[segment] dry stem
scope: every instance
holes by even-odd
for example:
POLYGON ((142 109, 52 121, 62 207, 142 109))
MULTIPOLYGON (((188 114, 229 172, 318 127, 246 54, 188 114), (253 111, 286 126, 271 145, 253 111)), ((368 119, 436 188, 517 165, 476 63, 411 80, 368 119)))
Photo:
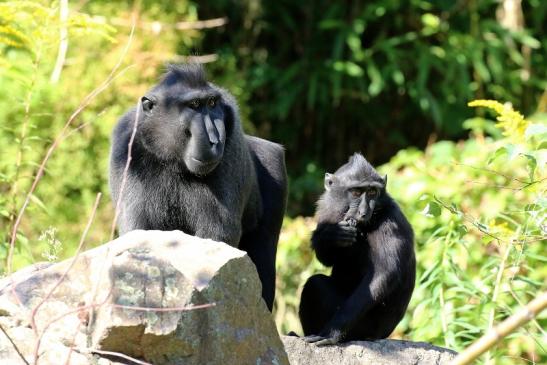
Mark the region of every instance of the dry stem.
MULTIPOLYGON (((52 288, 51 288, 47 294, 32 310, 30 319, 31 325, 36 335, 38 335, 38 329, 36 323, 36 315, 39 309, 44 303, 48 301, 51 296, 54 292, 65 279, 77 260, 82 249, 88 232, 94 219, 96 211, 98 207, 102 194, 98 193, 89 219, 80 240, 79 245, 75 254, 66 270, 63 273, 52 288)), ((38 355, 39 349, 45 330, 39 336, 35 346, 34 357, 34 361, 36 365, 38 362, 38 355)))
POLYGON ((487 351, 500 341, 519 327, 536 317, 541 311, 547 307, 547 292, 543 292, 535 299, 530 302, 516 313, 508 318, 484 335, 470 346, 463 351, 454 359, 448 365, 465 365, 470 364, 482 354, 487 351))

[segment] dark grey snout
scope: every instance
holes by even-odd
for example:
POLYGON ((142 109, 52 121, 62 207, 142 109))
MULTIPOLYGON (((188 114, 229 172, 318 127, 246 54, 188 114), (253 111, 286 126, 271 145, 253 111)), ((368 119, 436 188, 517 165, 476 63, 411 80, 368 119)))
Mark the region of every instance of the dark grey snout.
POLYGON ((224 123, 221 119, 214 119, 206 113, 203 117, 197 118, 192 121, 188 128, 190 132, 189 136, 187 153, 191 159, 187 163, 189 170, 199 175, 205 175, 212 171, 219 163, 223 156, 226 135, 224 123))
POLYGON ((225 129, 222 120, 218 119, 212 120, 209 115, 205 115, 200 122, 194 121, 190 127, 191 137, 190 142, 195 146, 194 151, 194 157, 199 160, 205 161, 209 161, 221 158, 222 156, 225 138, 225 129))
POLYGON ((370 218, 374 209, 375 204, 375 200, 367 200, 366 198, 362 198, 358 211, 358 220, 360 221, 367 222, 370 218))

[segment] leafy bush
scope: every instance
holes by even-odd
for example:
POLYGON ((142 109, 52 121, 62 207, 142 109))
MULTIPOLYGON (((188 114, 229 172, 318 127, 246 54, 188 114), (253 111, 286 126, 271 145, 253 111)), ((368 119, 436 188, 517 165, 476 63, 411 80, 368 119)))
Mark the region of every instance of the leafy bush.
MULTIPOLYGON (((310 163, 330 171, 354 151, 361 150, 374 163, 386 162, 400 149, 410 146, 425 147, 431 138, 456 139, 467 135, 461 124, 473 114, 464 104, 474 98, 491 98, 508 101, 528 115, 534 111, 547 85, 547 70, 545 63, 547 1, 538 0, 524 1, 509 12, 503 10, 506 1, 483 0, 463 1, 400 1, 390 0, 360 1, 237 1, 200 2, 199 11, 207 16, 227 15, 230 20, 227 32, 206 32, 203 49, 238 59, 238 66, 247 81, 247 98, 252 104, 250 117, 261 134, 288 146, 288 172, 294 180, 304 180, 310 163)), ((320 185, 299 184, 290 190, 290 215, 311 214, 310 201, 320 185)))
MULTIPOLYGON (((475 119, 473 138, 458 143, 443 141, 430 145, 424 152, 413 149, 400 151, 390 162, 380 167, 380 172, 389 174, 388 190, 400 204, 415 229, 418 268, 416 288, 406 315, 392 337, 431 342, 457 350, 463 349, 495 324, 514 313, 517 308, 534 298, 536 293, 547 290, 547 201, 545 193, 547 187, 545 138, 547 134, 547 116, 538 114, 536 124, 527 121, 508 107, 492 101, 477 101, 470 105, 491 107, 500 114, 496 125, 505 137, 496 140, 484 135, 475 119)), ((288 219, 280 242, 278 262, 279 280, 276 308, 282 308, 283 316, 276 316, 281 332, 299 329, 297 320, 298 291, 308 277, 321 267, 309 249, 310 230, 314 225, 311 221, 300 218, 292 220, 288 219)), ((544 330, 547 320, 545 314, 510 336, 484 359, 496 358, 495 364, 540 363, 546 360, 544 330)), ((490 123, 482 119, 482 126, 490 123)))
POLYGON ((66 23, 59 18, 59 1, 36 0, 0 3, 0 83, 6 92, 0 100, 0 144, 3 148, 0 164, 0 272, 4 271, 9 242, 14 222, 46 151, 71 115, 89 93, 103 82, 122 57, 122 63, 117 76, 101 94, 78 116, 46 166, 46 172, 34 193, 17 235, 14 269, 42 260, 44 255, 66 257, 74 251, 97 193, 102 191, 103 195, 88 241, 91 245, 108 241, 113 214, 107 186, 109 144, 110 134, 116 121, 160 75, 165 62, 172 60, 177 50, 187 54, 191 45, 199 40, 200 32, 190 29, 180 33, 172 27, 161 27, 162 42, 157 42, 158 32, 145 26, 161 14, 165 21, 196 20, 195 8, 190 1, 180 1, 173 5, 147 1, 141 3, 143 16, 137 19, 134 36, 130 41, 132 4, 94 1, 82 9, 70 4, 70 11, 66 23), (59 50, 61 27, 68 29, 68 50, 60 78, 54 82, 51 77, 59 50), (102 14, 108 14, 118 26, 110 26, 102 14))

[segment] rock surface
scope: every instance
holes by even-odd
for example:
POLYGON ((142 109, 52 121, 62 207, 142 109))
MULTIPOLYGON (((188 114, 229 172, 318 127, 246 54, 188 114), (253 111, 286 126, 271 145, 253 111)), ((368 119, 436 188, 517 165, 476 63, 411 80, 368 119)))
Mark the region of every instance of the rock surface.
POLYGON ((370 364, 379 365, 438 365, 447 364, 457 354, 453 351, 434 346, 427 343, 396 340, 382 340, 370 342, 366 341, 352 342, 336 346, 330 346, 318 347, 313 344, 309 344, 297 337, 283 336, 282 339, 291 365, 366 365, 370 364))
POLYGON ((134 364, 123 355, 156 365, 202 364, 283 365, 297 365, 351 365, 355 364, 398 365, 444 364, 454 357, 454 352, 426 344, 392 340, 347 343, 337 346, 318 347, 295 337, 279 337, 271 316, 261 297, 260 282, 253 264, 246 253, 222 243, 201 239, 179 232, 133 231, 109 243, 81 254, 74 260, 70 259, 57 264, 36 264, 0 280, 0 364, 25 364, 10 341, 1 330, 6 331, 28 363, 34 364, 36 356, 39 364, 103 365, 134 364))
MULTIPOLYGON (((271 316, 261 297, 260 283, 254 265, 245 253, 225 244, 193 237, 180 232, 133 231, 109 243, 81 254, 76 260, 69 260, 53 265, 35 265, 0 281, 0 324, 16 344, 29 363, 33 363, 35 351, 41 364, 63 364, 70 353, 70 364, 106 364, 130 363, 118 356, 106 356, 106 351, 119 353, 157 365, 168 364, 288 364, 287 357, 271 316), (37 336, 31 325, 31 312, 39 305, 34 318, 38 334, 45 332, 37 351, 37 336), (66 277, 54 291, 47 301, 40 304, 66 272, 66 277), (192 308, 192 306, 209 305, 204 308, 192 308)), ((0 363, 24 364, 7 338, 0 332, 0 363)))

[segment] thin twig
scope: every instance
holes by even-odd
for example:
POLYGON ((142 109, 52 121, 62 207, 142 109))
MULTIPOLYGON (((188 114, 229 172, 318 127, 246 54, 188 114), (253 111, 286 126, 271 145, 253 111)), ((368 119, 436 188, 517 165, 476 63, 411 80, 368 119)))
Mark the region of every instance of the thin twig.
MULTIPOLYGON (((215 18, 206 20, 190 21, 171 23, 162 23, 158 21, 152 22, 140 22, 136 27, 149 30, 157 34, 161 32, 164 29, 187 30, 194 30, 207 29, 219 27, 226 25, 229 20, 225 17, 220 18, 215 18)), ((116 18, 111 18, 108 23, 119 26, 131 26, 131 24, 124 19, 116 18)), ((101 18, 96 17, 94 18, 102 20, 101 18)))
POLYGON ((535 299, 530 302, 516 313, 505 320, 480 338, 454 358, 448 365, 465 365, 470 364, 482 354, 488 350, 505 337, 521 326, 534 318, 539 314, 547 307, 547 292, 543 292, 535 299))
MULTIPOLYGON (((91 214, 89 218, 86 226, 82 234, 78 247, 75 254, 67 268, 59 278, 55 284, 49 291, 45 297, 33 308, 30 319, 31 325, 34 330, 35 334, 39 335, 38 334, 38 329, 36 323, 36 315, 39 309, 43 304, 47 302, 57 288, 61 285, 76 262, 83 247, 85 242, 85 239, 93 221, 102 195, 101 193, 98 193, 91 214)), ((34 355, 35 365, 38 361, 38 353, 41 342, 43 336, 43 332, 38 338, 35 347, 34 355)))
POLYGON ((213 54, 196 55, 186 56, 177 55, 173 57, 171 55, 170 58, 175 62, 197 63, 202 64, 214 62, 218 60, 218 54, 213 53, 213 54))
POLYGON ((510 186, 491 184, 486 182, 482 182, 471 180, 466 180, 465 183, 467 183, 484 186, 484 187, 489 188, 514 191, 515 192, 523 190, 526 187, 508 187, 510 186))
POLYGON ((110 236, 110 240, 113 240, 116 227, 120 212, 121 212, 120 206, 125 186, 127 182, 129 168, 132 158, 132 149, 137 130, 140 108, 141 110, 141 103, 140 98, 137 104, 132 133, 130 139, 128 143, 128 153, 125 167, 124 168, 121 182, 115 209, 115 215, 112 223, 110 236))
POLYGON ((484 234, 490 237, 499 242, 509 242, 513 244, 526 244, 533 243, 545 240, 547 237, 547 235, 538 235, 534 236, 530 235, 529 239, 523 240, 511 240, 503 239, 487 231, 479 225, 474 217, 461 211, 457 211, 442 200, 436 196, 434 196, 434 200, 440 205, 444 208, 454 214, 460 215, 464 221, 472 225, 484 234))
MULTIPOLYGON (((444 290, 444 285, 441 285, 439 293, 439 300, 441 308, 441 325, 443 332, 448 335, 445 338, 445 346, 449 348, 452 347, 452 336, 448 336, 449 331, 448 330, 448 326, 447 315, 444 290)), ((444 267, 447 257, 447 250, 452 234, 450 230, 444 238, 442 256, 441 263, 444 267)))
POLYGON ((64 365, 70 365, 71 356, 74 350, 74 344, 76 340, 76 337, 80 331, 80 330, 82 323, 83 322, 79 322, 73 334, 71 341, 69 350, 64 365))
POLYGON ((95 354, 111 356, 119 357, 137 364, 142 365, 153 365, 153 364, 143 361, 134 358, 124 354, 117 352, 100 350, 96 349, 90 349, 78 348, 75 350, 81 353, 95 353, 95 354))
MULTIPOLYGON (((495 283, 492 296, 491 302, 493 305, 490 311, 489 316, 488 330, 491 331, 494 326, 496 310, 496 305, 501 287, 503 278, 503 276, 508 258, 511 251, 512 245, 506 244, 504 253, 497 272, 495 283)), ((486 364, 490 364, 492 360, 490 351, 488 351, 487 354, 486 364)), ((500 244, 499 240, 497 244, 500 244)))
POLYGON ((17 201, 19 182, 21 172, 21 168, 23 163, 24 147, 30 123, 30 117, 31 103, 38 76, 38 69, 40 65, 42 54, 42 43, 40 42, 34 59, 32 65, 32 75, 24 101, 24 116, 16 155, 14 176, 12 180, 13 182, 9 194, 12 198, 12 206, 10 210, 9 220, 11 224, 16 217, 14 212, 17 210, 17 201))
POLYGON ((67 268, 59 278, 55 284, 49 291, 46 295, 33 309, 31 313, 31 324, 37 335, 37 328, 35 322, 35 317, 39 309, 44 303, 48 301, 51 296, 59 286, 65 279, 79 257, 79 255, 84 245, 87 234, 94 219, 102 194, 103 193, 98 192, 96 198, 96 200, 94 204, 89 218, 85 228, 81 236, 79 244, 76 251, 67 268))
POLYGON ((0 329, 8 339, 9 341, 12 345, 19 356, 26 365, 30 365, 29 363, 21 352, 18 347, 9 335, 2 325, 0 325, 0 329))
MULTIPOLYGON (((80 105, 70 117, 63 128, 54 141, 41 164, 35 179, 31 187, 29 194, 22 207, 17 219, 13 232, 17 232, 18 225, 19 225, 24 212, 30 200, 30 196, 35 189, 44 171, 45 166, 51 155, 61 141, 65 139, 66 133, 73 120, 78 116, 80 112, 84 110, 95 97, 107 88, 110 84, 117 76, 116 72, 120 67, 123 60, 129 49, 134 33, 134 27, 132 27, 129 39, 124 48, 117 62, 103 83, 86 96, 80 105)), ((41 340, 49 326, 54 321, 51 321, 44 329, 38 339, 35 348, 35 352, 34 356, 36 365, 38 360, 38 354, 41 340)), ((10 249, 8 261, 8 273, 11 273, 11 263, 15 242, 13 236, 10 245, 10 249)), ((31 318, 31 323, 34 322, 36 307, 31 318)), ((33 328, 37 334, 37 329, 35 323, 33 323, 33 328)), ((15 293, 15 287, 11 290, 15 293)), ((68 269, 65 273, 68 273, 68 269)))
POLYGON ((61 131, 57 136, 47 152, 39 167, 34 180, 23 204, 18 214, 12 230, 12 234, 10 238, 10 244, 7 263, 7 274, 11 273, 12 266, 13 252, 15 247, 16 235, 24 213, 37 186, 45 170, 45 167, 51 156, 63 139, 65 134, 72 123, 76 118, 91 102, 94 98, 107 88, 116 76, 116 73, 120 67, 122 62, 125 57, 132 42, 135 27, 133 26, 130 34, 129 39, 116 64, 108 76, 103 83, 86 96, 82 102, 69 118, 63 127, 61 131))
POLYGON ((500 242, 504 240, 492 234, 484 229, 479 225, 477 224, 475 219, 471 216, 464 213, 460 211, 455 211, 454 209, 439 198, 435 196, 434 197, 435 201, 439 204, 444 208, 455 214, 461 215, 464 220, 465 221, 469 223, 475 227, 481 232, 496 240, 500 242))
POLYGON ((60 39, 59 48, 55 65, 52 73, 50 78, 50 82, 54 84, 58 82, 65 62, 68 46, 68 23, 67 25, 69 11, 68 6, 68 0, 59 0, 60 19, 59 17, 60 25, 60 39))
POLYGON ((508 180, 516 181, 522 184, 524 184, 524 188, 529 186, 543 181, 547 178, 539 180, 529 181, 527 181, 509 176, 502 173, 501 172, 486 168, 474 166, 456 162, 453 162, 453 164, 473 169, 488 172, 505 178, 508 180))
POLYGON ((212 303, 197 305, 193 305, 181 307, 165 307, 159 308, 147 307, 131 306, 115 304, 111 304, 112 307, 117 308, 149 312, 173 312, 188 311, 198 309, 203 309, 212 307, 217 305, 214 302, 212 303))
POLYGON ((99 113, 98 113, 96 118, 87 122, 82 123, 81 125, 73 129, 64 136, 63 139, 64 140, 70 137, 83 129, 93 123, 101 116, 104 114, 105 110, 104 110, 99 113))
MULTIPOLYGON (((216 305, 216 303, 210 303, 199 305, 180 307, 151 308, 145 307, 137 307, 120 305, 111 303, 107 305, 116 308, 122 308, 127 309, 140 310, 149 312, 151 311, 155 312, 186 311, 198 309, 202 309, 212 307, 216 305)), ((69 315, 80 312, 91 310, 105 305, 108 300, 112 294, 112 290, 110 290, 103 300, 98 303, 92 303, 88 305, 80 306, 74 309, 67 311, 56 317, 50 321, 45 325, 41 336, 45 336, 44 335, 51 325, 69 315)), ((37 364, 35 361, 35 365, 37 364)))
MULTIPOLYGON (((51 325, 60 320, 72 314, 88 310, 94 308, 102 306, 106 303, 110 296, 111 296, 111 289, 105 297, 104 300, 99 303, 94 303, 87 305, 78 307, 74 309, 65 312, 51 320, 45 325, 43 330, 38 340, 40 341, 47 331, 51 325)), ((39 346, 39 342, 35 348, 36 351, 38 351, 39 346)), ((37 358, 35 358, 34 365, 37 365, 37 358)))
MULTIPOLYGON (((101 268, 99 271, 98 279, 92 290, 93 293, 92 298, 92 302, 94 302, 98 292, 106 262, 106 258, 108 257, 110 250, 110 246, 107 246, 104 256, 105 258, 102 263, 101 268)), ((133 36, 137 20, 139 13, 137 9, 138 8, 134 8, 132 14, 132 27, 131 32, 129 38, 128 44, 131 43, 133 36)), ((93 324, 95 319, 93 310, 89 314, 88 325, 86 331, 89 333, 93 324)), ((113 229, 110 236, 113 237, 113 229)), ((116 223, 113 223, 114 228, 116 223)))

